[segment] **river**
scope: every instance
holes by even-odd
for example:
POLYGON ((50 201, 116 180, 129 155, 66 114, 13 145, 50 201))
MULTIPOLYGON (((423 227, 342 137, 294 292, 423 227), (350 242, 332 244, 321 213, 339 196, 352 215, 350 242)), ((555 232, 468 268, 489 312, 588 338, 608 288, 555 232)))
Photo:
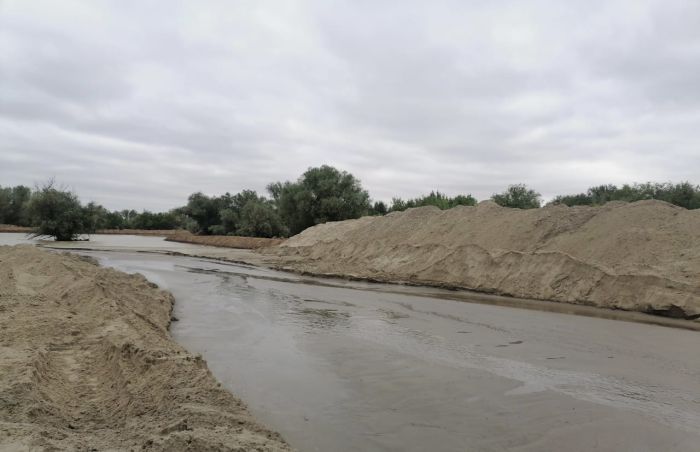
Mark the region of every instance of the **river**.
POLYGON ((652 325, 472 303, 445 299, 441 290, 311 278, 249 266, 204 259, 133 252, 136 242, 147 248, 162 246, 152 238, 119 238, 121 251, 105 251, 112 239, 103 237, 104 247, 99 251, 80 251, 98 258, 101 264, 129 272, 138 272, 176 296, 172 336, 190 351, 202 354, 216 378, 248 404, 255 417, 279 432, 300 451, 468 451, 697 451, 700 439, 700 333, 652 325))

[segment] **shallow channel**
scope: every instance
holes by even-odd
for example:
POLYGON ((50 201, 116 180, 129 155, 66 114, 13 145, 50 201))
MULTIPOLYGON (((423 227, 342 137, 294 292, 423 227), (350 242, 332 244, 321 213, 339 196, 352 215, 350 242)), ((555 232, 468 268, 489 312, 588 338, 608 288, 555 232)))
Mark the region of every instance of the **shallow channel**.
POLYGON ((465 451, 620 451, 697 451, 700 437, 700 333, 650 325, 441 299, 439 290, 390 286, 310 278, 270 270, 203 259, 120 251, 80 251, 96 257, 103 265, 141 274, 176 296, 175 321, 170 328, 174 338, 193 353, 201 353, 218 380, 248 404, 255 417, 280 433, 300 451, 465 451))
POLYGON ((248 403, 253 413, 303 451, 412 450, 416 451, 495 450, 664 450, 695 451, 700 437, 700 355, 697 332, 608 320, 459 302, 416 295, 367 290, 369 284, 321 281, 269 270, 191 258, 122 253, 95 253, 103 265, 141 274, 176 295, 175 321, 171 328, 174 338, 194 353, 202 353, 214 374, 225 386, 248 403))

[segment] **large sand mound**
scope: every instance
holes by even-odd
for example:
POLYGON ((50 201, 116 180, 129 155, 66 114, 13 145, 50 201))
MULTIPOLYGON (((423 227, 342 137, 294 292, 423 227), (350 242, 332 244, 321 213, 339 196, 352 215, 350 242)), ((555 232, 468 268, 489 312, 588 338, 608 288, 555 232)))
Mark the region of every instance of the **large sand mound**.
POLYGON ((202 360, 190 354, 171 340, 168 331, 173 300, 167 292, 159 290, 139 275, 130 275, 100 267, 76 256, 54 254, 28 246, 0 247, 0 450, 245 450, 280 451, 289 449, 278 435, 258 425, 250 416, 242 403, 219 386, 202 360))
POLYGON ((313 273, 350 276, 388 281, 451 286, 520 297, 576 303, 696 319, 700 316, 700 210, 687 210, 659 201, 641 201, 633 203, 612 202, 602 207, 578 207, 554 206, 530 210, 503 208, 492 202, 484 202, 475 207, 460 207, 443 211, 433 207, 416 208, 379 217, 370 217, 315 226, 290 239, 279 246, 262 252, 277 255, 285 268, 313 273))

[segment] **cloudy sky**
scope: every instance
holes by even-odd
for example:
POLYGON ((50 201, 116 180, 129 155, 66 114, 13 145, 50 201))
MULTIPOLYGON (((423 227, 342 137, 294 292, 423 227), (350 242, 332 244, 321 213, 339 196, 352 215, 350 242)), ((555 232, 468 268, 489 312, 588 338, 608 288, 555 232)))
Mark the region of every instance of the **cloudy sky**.
POLYGON ((700 179, 700 4, 697 0, 437 1, 137 1, 58 1, 0 0, 0 185, 35 184, 52 177, 76 190, 83 200, 95 200, 110 208, 167 209, 184 203, 188 194, 200 190, 210 195, 250 188, 262 191, 269 181, 294 179, 311 165, 332 164, 359 177, 374 199, 415 196, 435 188, 450 194, 471 193, 481 200, 512 183, 525 182, 546 196, 582 191, 592 184, 700 179))

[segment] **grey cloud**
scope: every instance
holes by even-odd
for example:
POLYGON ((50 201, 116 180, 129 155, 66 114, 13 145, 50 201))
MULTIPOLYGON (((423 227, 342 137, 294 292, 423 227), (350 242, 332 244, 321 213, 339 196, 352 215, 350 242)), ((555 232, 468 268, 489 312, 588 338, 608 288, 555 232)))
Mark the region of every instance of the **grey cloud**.
POLYGON ((451 193, 470 192, 482 199, 512 183, 527 182, 547 196, 582 190, 596 183, 693 179, 700 165, 697 148, 700 93, 696 81, 700 72, 700 8, 688 2, 659 0, 643 3, 632 1, 383 2, 311 1, 241 4, 226 2, 63 2, 7 1, 0 4, 0 185, 40 182, 51 176, 75 188, 82 197, 104 203, 108 208, 166 209, 183 203, 192 191, 215 193, 251 188, 263 191, 267 182, 295 178, 309 166, 330 163, 357 174, 375 198, 410 197, 436 188, 451 193))

